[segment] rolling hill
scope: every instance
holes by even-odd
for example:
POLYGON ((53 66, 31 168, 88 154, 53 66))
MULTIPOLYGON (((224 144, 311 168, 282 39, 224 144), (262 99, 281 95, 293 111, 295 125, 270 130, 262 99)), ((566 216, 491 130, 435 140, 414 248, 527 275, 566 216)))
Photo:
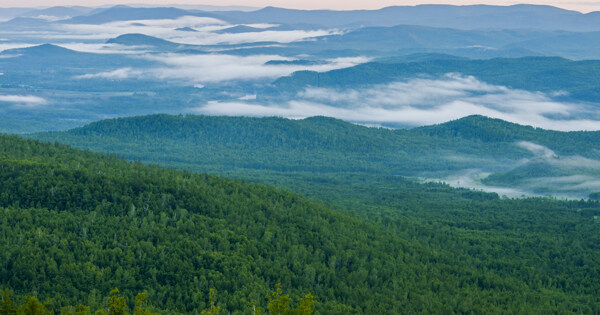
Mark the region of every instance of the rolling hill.
POLYGON ((387 302, 364 290, 366 285, 352 273, 377 268, 380 274, 372 284, 381 289, 392 282, 403 263, 394 263, 404 254, 413 253, 415 258, 430 255, 390 233, 292 194, 264 186, 223 179, 213 176, 170 171, 129 163, 114 157, 97 155, 57 145, 47 145, 0 135, 1 148, 0 159, 0 201, 2 234, 0 283, 20 295, 35 293, 42 300, 52 299, 55 308, 82 302, 98 309, 104 304, 97 296, 118 287, 127 298, 142 290, 150 293, 152 303, 160 309, 181 312, 198 312, 205 307, 209 287, 220 291, 219 303, 224 310, 242 312, 262 303, 269 287, 281 282, 285 288, 324 294, 318 308, 325 312, 373 310, 385 305, 394 308, 405 304, 386 298, 387 302), (357 303, 353 294, 375 298, 372 303, 357 303), (367 248, 371 237, 383 238, 367 248), (356 236, 357 228, 365 236, 356 236), (339 302, 330 301, 336 294, 339 302), (347 290, 339 295, 334 290, 347 290), (361 268, 370 264, 372 268, 361 268))
POLYGON ((158 48, 167 49, 174 49, 189 46, 189 45, 178 44, 170 41, 165 40, 155 37, 142 34, 124 34, 114 38, 110 39, 105 43, 112 44, 117 44, 129 46, 153 46, 158 48))
MULTIPOLYGON (((301 173, 326 174, 363 174, 398 175, 443 180, 471 172, 482 175, 509 172, 528 161, 550 163, 563 176, 590 175, 593 179, 600 175, 595 164, 600 158, 600 132, 562 132, 543 130, 479 116, 472 116, 440 125, 411 129, 394 130, 364 127, 325 117, 314 117, 301 120, 291 120, 279 118, 262 118, 155 115, 102 121, 65 132, 34 134, 34 138, 52 142, 56 141, 96 151, 118 153, 130 159, 196 171, 233 175, 238 178, 276 184, 288 174, 301 173), (577 159, 589 162, 594 170, 572 168, 569 163, 577 159), (550 156, 543 152, 553 152, 550 156)), ((493 182, 503 187, 523 188, 517 195, 530 193, 577 197, 586 197, 600 188, 595 186, 577 188, 577 180, 569 185, 557 184, 551 185, 527 184, 532 180, 547 176, 533 167, 527 176, 513 177, 511 181, 493 182)), ((289 182, 285 187, 294 189, 294 182, 289 182)), ((487 189, 485 185, 478 185, 483 189, 487 189)))
MULTIPOLYGON (((462 312, 495 311, 596 312, 600 306, 596 277, 600 272, 593 262, 598 259, 598 203, 547 199, 500 199, 498 195, 454 188, 434 183, 420 184, 392 175, 333 172, 289 172, 283 176, 258 167, 241 171, 249 175, 261 175, 265 181, 288 179, 297 190, 312 191, 313 201, 282 190, 212 176, 156 168, 54 144, 45 144, 2 135, 0 203, 3 253, 2 264, 9 267, 0 271, 1 283, 21 294, 37 293, 41 300, 52 299, 57 306, 83 301, 101 308, 100 294, 118 286, 127 297, 147 289, 152 304, 159 309, 190 313, 207 307, 206 297, 209 287, 219 290, 219 305, 232 313, 248 311, 252 305, 264 305, 263 295, 278 282, 295 296, 309 292, 315 296, 317 310, 324 313, 437 312, 450 309, 462 312), (94 291, 87 283, 96 283, 94 291)), ((165 164, 166 138, 185 139, 189 150, 219 156, 221 163, 235 166, 213 142, 222 142, 239 155, 249 138, 274 152, 296 148, 299 155, 318 148, 358 150, 367 143, 351 143, 363 137, 377 135, 369 149, 388 146, 396 131, 371 129, 319 117, 296 122, 280 119, 181 117, 163 115, 105 121, 61 135, 66 142, 83 136, 131 155, 133 147, 142 156, 151 152, 162 165, 180 167, 185 160, 176 150, 165 164), (227 132, 227 126, 236 126, 237 133, 227 132), (135 137, 136 145, 126 143, 135 137)), ((543 138, 543 132, 492 120, 493 124, 543 138)), ((485 118, 473 117, 454 125, 485 123, 485 118)), ((208 160, 198 159, 194 161, 199 170, 208 160)), ((441 128, 440 139, 446 130, 457 130, 451 125, 441 128)), ((431 130, 415 130, 414 134, 429 134, 431 130)), ((484 135, 478 141, 493 141, 484 135)), ((332 157, 343 168, 343 160, 332 157)))
POLYGON ((484 82, 522 90, 547 92, 566 91, 569 97, 577 100, 594 102, 600 99, 600 95, 596 87, 600 82, 595 74, 600 68, 600 62, 596 60, 576 61, 555 57, 496 58, 487 60, 464 59, 434 55, 433 59, 417 60, 401 60, 397 62, 392 58, 367 63, 348 68, 323 72, 301 71, 275 81, 273 90, 268 90, 268 94, 287 93, 294 93, 304 89, 309 86, 317 87, 350 88, 408 80, 423 75, 431 77, 437 77, 450 73, 459 73, 463 75, 473 76, 484 82))

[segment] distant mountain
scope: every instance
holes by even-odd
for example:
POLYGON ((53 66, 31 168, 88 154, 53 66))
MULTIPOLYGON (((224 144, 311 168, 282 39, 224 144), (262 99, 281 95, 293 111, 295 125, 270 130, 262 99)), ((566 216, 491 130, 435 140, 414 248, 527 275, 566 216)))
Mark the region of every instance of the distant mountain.
POLYGON ((105 43, 113 44, 117 44, 129 46, 153 46, 161 48, 172 49, 187 46, 185 45, 179 44, 158 38, 142 34, 125 34, 109 40, 105 43))
MULTIPOLYGON (((241 6, 221 6, 217 5, 185 4, 179 4, 176 2, 170 6, 190 11, 210 11, 208 12, 215 11, 255 11, 261 9, 261 7, 241 6)), ((131 3, 133 4, 128 4, 128 6, 141 8, 148 7, 155 7, 156 5, 145 4, 137 3, 131 3)))
POLYGON ((0 53, 0 54, 5 55, 19 55, 25 57, 43 57, 60 56, 64 56, 68 58, 75 55, 86 54, 78 52, 59 46, 51 44, 44 44, 25 48, 12 49, 6 50, 0 53))
POLYGON ((326 64, 326 62, 325 61, 315 60, 295 59, 297 60, 271 60, 265 63, 265 65, 301 65, 305 66, 314 65, 326 64))
POLYGON ((507 45, 506 48, 527 48, 534 49, 539 52, 546 55, 558 55, 576 59, 600 59, 600 32, 587 32, 585 33, 571 33, 547 34, 507 45))
POLYGON ((546 32, 524 31, 469 31, 446 28, 438 28, 409 25, 399 25, 391 27, 366 27, 343 34, 320 37, 317 45, 326 45, 330 48, 357 48, 361 45, 378 50, 393 50, 421 48, 450 49, 457 49, 475 46, 487 47, 498 49, 513 42, 537 38, 543 35, 551 35, 546 32))
POLYGON ((61 18, 68 18, 86 14, 92 11, 93 9, 88 7, 78 6, 68 6, 70 7, 62 6, 58 6, 54 7, 43 9, 32 10, 22 14, 19 16, 26 17, 38 17, 43 16, 61 18))
POLYGON ((216 31, 218 33, 234 33, 232 34, 241 33, 261 32, 265 30, 264 29, 256 28, 243 25, 239 25, 231 27, 216 31))
POLYGON ((463 29, 528 29, 590 31, 600 30, 600 21, 596 17, 597 13, 583 14, 578 12, 565 10, 550 6, 528 5, 499 6, 477 5, 463 6, 441 5, 419 5, 415 6, 399 6, 389 7, 378 10, 337 11, 319 10, 297 10, 268 7, 254 12, 219 12, 220 15, 244 20, 248 23, 261 23, 294 24, 304 23, 318 25, 326 27, 394 26, 402 24, 463 29))
POLYGON ((379 58, 375 60, 375 62, 382 63, 387 63, 392 64, 396 63, 417 62, 439 60, 465 60, 469 58, 466 58, 447 54, 431 53, 417 53, 408 55, 389 57, 379 58))
POLYGON ((79 16, 63 21, 63 23, 78 24, 100 24, 117 21, 134 20, 170 19, 175 19, 184 16, 199 16, 204 17, 219 18, 217 15, 205 12, 193 12, 171 7, 138 8, 137 8, 121 5, 101 10, 97 12, 93 12, 89 15, 79 16))
POLYGON ((49 26, 50 22, 44 19, 39 18, 23 17, 17 17, 8 21, 0 23, 0 27, 4 30, 35 30, 49 26))
MULTIPOLYGON (((44 44, 32 47, 6 50, 0 53, 0 56, 7 56, 11 58, 0 58, 0 65, 3 70, 18 73, 28 73, 28 75, 32 75, 31 71, 37 75, 35 79, 38 85, 42 82, 41 77, 49 76, 57 80, 57 76, 80 74, 84 74, 88 71, 104 71, 116 67, 148 65, 148 61, 130 58, 126 55, 118 54, 99 54, 80 52, 68 49, 60 46, 49 44, 44 44), (53 69, 53 71, 44 71, 49 69, 53 69), (80 71, 84 71, 84 73, 77 73, 80 71)), ((65 83, 73 78, 67 77, 61 82, 65 83)))
POLYGON ((177 31, 194 32, 198 32, 198 31, 190 27, 184 27, 180 28, 176 28, 175 30, 177 31))
POLYGON ((493 84, 531 91, 541 91, 545 92, 566 91, 571 98, 586 101, 596 101, 600 99, 600 93, 597 88, 600 84, 600 78, 596 75, 600 70, 600 61, 595 60, 581 61, 576 61, 555 57, 500 58, 485 60, 471 60, 452 57, 429 60, 424 55, 423 60, 403 60, 401 56, 395 63, 394 58, 363 64, 348 68, 322 72, 301 71, 275 81, 273 90, 269 90, 269 94, 287 93, 302 90, 308 86, 323 87, 339 87, 348 88, 363 85, 381 84, 410 79, 423 74, 434 77, 443 75, 447 73, 457 73, 474 76, 480 80, 493 84))
POLYGON ((21 7, 15 7, 11 8, 0 8, 0 19, 4 20, 8 20, 19 16, 27 12, 31 11, 31 8, 21 7))
POLYGON ((326 50, 347 50, 362 51, 363 55, 380 55, 420 53, 438 53, 449 54, 472 58, 496 58, 501 57, 510 58, 530 56, 560 56, 573 59, 600 59, 600 32, 580 32, 532 30, 466 30, 409 25, 398 25, 390 27, 366 27, 347 31, 339 34, 317 37, 310 41, 292 43, 293 47, 304 50, 308 53, 326 50))

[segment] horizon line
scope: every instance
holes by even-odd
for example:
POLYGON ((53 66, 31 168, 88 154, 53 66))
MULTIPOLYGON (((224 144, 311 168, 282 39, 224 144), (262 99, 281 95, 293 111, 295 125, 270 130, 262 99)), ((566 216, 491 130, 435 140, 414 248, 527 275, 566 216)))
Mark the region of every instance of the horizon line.
POLYGON ((196 7, 233 8, 245 9, 242 11, 256 11, 268 8, 272 8, 307 11, 336 11, 340 12, 359 11, 376 11, 388 8, 401 7, 414 7, 435 6, 458 7, 475 7, 479 6, 496 7, 513 7, 522 6, 545 7, 549 7, 572 12, 576 12, 582 14, 588 14, 600 11, 600 7, 598 10, 584 11, 565 7, 554 4, 523 3, 501 4, 488 4, 484 3, 462 4, 436 3, 422 3, 402 5, 386 5, 374 8, 354 8, 350 9, 330 8, 298 8, 286 6, 269 5, 265 6, 255 6, 239 4, 225 4, 177 3, 160 3, 152 4, 140 2, 125 2, 123 3, 109 3, 93 5, 85 5, 68 3, 64 4, 48 5, 26 5, 13 4, 4 6, 0 3, 0 10, 5 9, 44 9, 56 7, 75 7, 98 8, 110 8, 120 6, 157 8, 164 7, 196 7))

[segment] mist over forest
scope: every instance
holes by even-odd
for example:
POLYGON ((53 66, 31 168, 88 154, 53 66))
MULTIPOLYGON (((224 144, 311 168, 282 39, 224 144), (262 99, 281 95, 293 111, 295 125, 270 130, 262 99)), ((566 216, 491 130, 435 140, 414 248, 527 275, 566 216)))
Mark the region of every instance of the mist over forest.
POLYGON ((298 10, 274 7, 210 6, 199 5, 137 5, 0 8, 0 292, 0 314, 334 314, 375 314, 600 313, 599 251, 600 169, 600 13, 572 11, 545 5, 438 5, 396 6, 373 10, 298 10))

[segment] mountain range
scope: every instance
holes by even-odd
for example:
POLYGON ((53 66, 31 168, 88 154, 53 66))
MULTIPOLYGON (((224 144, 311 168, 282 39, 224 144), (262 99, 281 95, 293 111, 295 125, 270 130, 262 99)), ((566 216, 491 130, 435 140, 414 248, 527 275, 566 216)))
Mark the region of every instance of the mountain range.
POLYGON ((352 28, 370 26, 413 25, 470 30, 477 29, 527 29, 581 31, 600 31, 600 24, 597 11, 585 14, 549 6, 537 5, 523 5, 501 6, 477 5, 461 6, 441 5, 394 6, 376 10, 334 11, 322 10, 297 10, 269 7, 252 11, 216 11, 188 10, 171 7, 153 8, 118 5, 113 7, 93 9, 82 7, 56 7, 39 10, 0 9, 0 16, 29 17, 45 16, 64 17, 72 17, 60 23, 95 24, 126 20, 163 19, 177 18, 183 16, 201 16, 218 18, 231 23, 267 23, 293 25, 300 27, 352 28))

